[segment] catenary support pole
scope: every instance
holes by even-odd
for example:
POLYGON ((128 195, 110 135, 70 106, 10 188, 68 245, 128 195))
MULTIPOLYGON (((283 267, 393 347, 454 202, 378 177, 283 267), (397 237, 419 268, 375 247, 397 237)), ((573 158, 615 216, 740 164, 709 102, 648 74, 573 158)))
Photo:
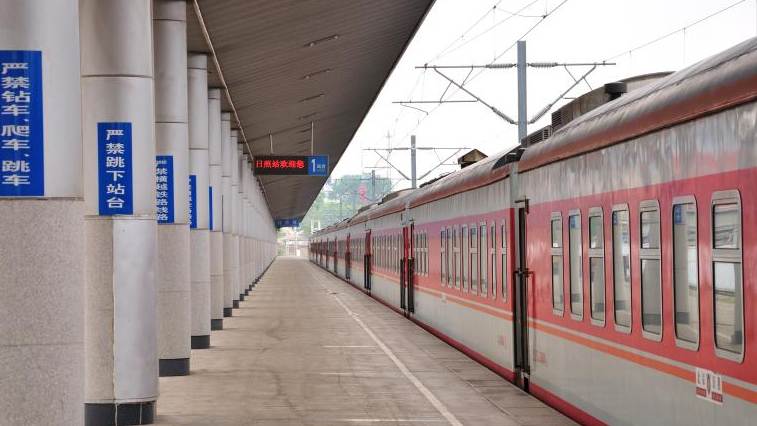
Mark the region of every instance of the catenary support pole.
POLYGON ((50 2, 46 0, 0 0, 0 76, 3 80, 1 92, 11 92, 13 97, 0 103, 5 108, 20 104, 21 110, 1 116, 0 225, 0 424, 78 425, 83 423, 84 383, 84 207, 81 168, 82 164, 79 22, 79 8, 77 0, 50 2))
POLYGON ((223 112, 221 121, 222 131, 222 210, 223 246, 224 255, 223 260, 224 286, 223 316, 228 317, 232 316, 232 312, 234 295, 234 291, 237 287, 237 281, 238 277, 235 273, 235 267, 234 263, 235 253, 239 251, 237 246, 236 250, 233 245, 233 218, 237 213, 233 210, 232 195, 232 162, 233 158, 231 142, 231 130, 230 126, 231 114, 227 112, 223 112))
POLYGON ((415 189, 417 188, 416 161, 416 135, 411 135, 411 145, 410 149, 411 157, 411 188, 415 189))
POLYGON ((241 160, 240 156, 241 148, 238 144, 238 134, 237 130, 232 130, 230 143, 233 157, 232 160, 232 208, 234 212, 232 219, 234 239, 232 250, 235 280, 235 286, 233 289, 233 298, 232 302, 233 308, 239 308, 239 296, 242 279, 242 255, 241 250, 242 228, 241 223, 243 218, 241 196, 242 187, 241 168, 241 160))
POLYGON ((155 76, 156 193, 158 229, 157 234, 157 301, 159 372, 161 376, 188 375, 190 370, 191 307, 190 276, 190 239, 188 205, 189 146, 188 142, 187 79, 186 1, 182 0, 158 0, 153 3, 154 11, 153 17, 155 76))
POLYGON ((208 110, 209 144, 209 167, 210 179, 209 198, 210 258, 211 302, 211 330, 223 330, 224 285, 223 264, 222 205, 222 157, 221 98, 221 89, 214 88, 209 90, 208 110))
POLYGON ((156 256, 154 108, 151 0, 80 0, 80 12, 83 158, 84 162, 86 271, 85 425, 120 424, 148 424, 153 422, 158 386, 158 369, 155 270, 156 256))
POLYGON ((526 80, 527 68, 526 41, 520 39, 517 43, 517 73, 518 95, 518 115, 517 119, 518 127, 518 142, 522 144, 527 136, 527 85, 526 80))
POLYGON ((204 349, 210 346, 211 293, 210 282, 210 237, 208 228, 209 222, 209 188, 208 117, 207 56, 203 54, 189 54, 188 59, 188 102, 189 122, 190 172, 189 180, 190 204, 191 296, 191 345, 192 349, 204 349))

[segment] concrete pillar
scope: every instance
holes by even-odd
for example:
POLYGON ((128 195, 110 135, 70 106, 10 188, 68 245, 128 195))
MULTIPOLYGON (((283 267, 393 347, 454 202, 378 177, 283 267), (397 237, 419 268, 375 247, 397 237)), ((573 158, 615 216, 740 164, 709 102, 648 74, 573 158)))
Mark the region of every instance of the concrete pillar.
POLYGON ((243 216, 241 198, 241 159, 240 157, 241 149, 238 145, 238 133, 235 129, 231 131, 230 141, 232 156, 232 209, 234 213, 232 216, 233 238, 232 248, 233 264, 235 267, 234 275, 236 276, 232 302, 233 308, 239 308, 239 290, 242 280, 241 274, 242 267, 241 238, 241 224, 243 216))
POLYGON ((77 0, 65 0, 51 3, 45 0, 0 0, 0 64, 1 92, 9 91, 23 99, 0 101, 2 108, 19 105, 18 114, 0 115, 0 160, 0 265, 0 424, 66 425, 83 423, 84 381, 84 207, 81 170, 82 164, 79 26, 79 9, 77 0), (16 79, 17 84, 5 83, 8 77, 16 79))
POLYGON ((191 305, 188 197, 189 154, 187 104, 187 77, 186 2, 182 0, 156 0, 154 4, 153 27, 154 36, 155 86, 156 184, 158 229, 157 234, 157 299, 159 372, 161 376, 189 375, 190 367, 191 305))
POLYGON ((232 164, 233 156, 231 142, 230 113, 222 113, 221 125, 222 131, 222 197, 223 221, 222 226, 223 230, 223 248, 224 254, 223 259, 224 289, 223 312, 224 317, 228 317, 232 316, 232 312, 234 295, 234 291, 238 286, 238 275, 235 271, 238 266, 234 264, 235 256, 238 262, 238 247, 234 247, 233 222, 233 217, 239 214, 232 209, 232 164))
MULTIPOLYGON (((256 200, 257 183, 252 173, 250 173, 250 197, 249 201, 252 214, 250 220, 250 236, 251 258, 250 285, 257 277, 258 264, 257 260, 259 253, 257 243, 257 236, 258 216, 259 214, 258 207, 256 200)), ((253 167, 251 163, 249 167, 253 167)))
POLYGON ((211 291, 211 330, 223 330, 224 284, 223 262, 222 205, 222 146, 221 107, 221 89, 210 89, 208 98, 209 154, 210 187, 209 191, 210 213, 209 227, 210 231, 210 269, 211 291))
POLYGON ((191 291, 191 349, 204 349, 210 347, 211 299, 210 269, 209 194, 208 94, 207 81, 207 56, 203 54, 188 54, 188 94, 190 175, 189 179, 190 203, 190 237, 191 265, 190 269, 191 291))
POLYGON ((80 0, 81 67, 85 213, 86 281, 86 361, 85 424, 152 424, 158 392, 158 370, 155 273, 156 242, 155 193, 155 161, 151 1, 147 0, 80 0))
POLYGON ((241 199, 243 219, 241 223, 242 230, 241 232, 242 238, 240 242, 240 254, 242 258, 241 284, 239 290, 240 296, 240 300, 244 300, 244 291, 248 286, 250 282, 250 257, 249 234, 249 222, 251 213, 249 207, 249 178, 251 171, 249 164, 249 156, 241 153, 242 148, 240 143, 239 147, 240 151, 240 163, 242 180, 241 183, 241 199))

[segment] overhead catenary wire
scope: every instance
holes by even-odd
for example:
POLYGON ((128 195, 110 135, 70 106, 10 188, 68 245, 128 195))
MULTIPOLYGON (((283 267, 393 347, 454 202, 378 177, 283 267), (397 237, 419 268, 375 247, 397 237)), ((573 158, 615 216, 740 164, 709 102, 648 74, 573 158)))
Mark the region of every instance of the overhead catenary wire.
POLYGON ((522 15, 521 12, 529 8, 540 0, 533 0, 515 12, 502 11, 508 14, 508 16, 500 21, 492 25, 480 33, 471 38, 467 40, 462 44, 447 52, 443 55, 440 55, 439 58, 446 55, 454 52, 465 46, 498 27, 504 23, 515 17, 530 18, 543 18, 547 15, 522 15))
POLYGON ((684 32, 688 29, 723 13, 742 3, 744 3, 748 0, 740 0, 709 14, 681 27, 632 48, 623 50, 616 54, 607 58, 607 62, 629 54, 657 43, 680 32, 684 32))
POLYGON ((449 49, 461 40, 490 14, 501 4, 503 0, 499 0, 493 7, 487 9, 486 13, 481 16, 471 25, 459 36, 455 38, 452 42, 443 49, 433 58, 426 62, 432 62, 436 60, 445 55, 447 50, 449 49))

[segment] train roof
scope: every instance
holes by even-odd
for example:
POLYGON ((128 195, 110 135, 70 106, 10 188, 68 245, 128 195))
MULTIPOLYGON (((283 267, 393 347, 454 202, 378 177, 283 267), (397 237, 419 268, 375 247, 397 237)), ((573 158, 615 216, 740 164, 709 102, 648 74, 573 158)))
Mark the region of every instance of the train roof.
POLYGON ((517 147, 509 151, 504 151, 481 160, 467 167, 445 175, 423 185, 418 189, 408 189, 397 191, 388 195, 380 202, 363 208, 351 218, 329 226, 318 231, 315 235, 336 231, 368 220, 375 219, 404 210, 406 206, 415 207, 496 182, 509 176, 511 168, 511 163, 517 160, 524 149, 517 147))
POLYGON ((757 38, 752 38, 722 52, 601 106, 574 120, 558 130, 548 140, 527 148, 519 163, 519 171, 526 171, 588 152, 600 149, 668 127, 754 100, 757 96, 757 38))
POLYGON ((501 160, 509 154, 509 151, 505 151, 481 160, 465 168, 449 174, 415 191, 410 201, 410 207, 414 207, 425 204, 486 185, 505 178, 510 174, 511 164, 503 164, 501 160))

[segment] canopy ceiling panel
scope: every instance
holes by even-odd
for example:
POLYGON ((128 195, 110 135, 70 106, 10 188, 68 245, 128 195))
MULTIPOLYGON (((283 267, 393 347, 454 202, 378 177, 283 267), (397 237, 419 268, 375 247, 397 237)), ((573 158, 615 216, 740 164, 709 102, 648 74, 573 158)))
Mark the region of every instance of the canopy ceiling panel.
MULTIPOLYGON (((329 155, 331 169, 337 163, 395 65, 430 8, 434 0, 199 0, 188 2, 188 41, 190 51, 211 53, 209 40, 218 62, 232 102, 252 155, 283 154, 310 155, 311 121, 314 129, 314 153, 329 155), (207 32, 206 38, 198 13, 207 32)), ((290 176, 259 176, 274 219, 300 218, 305 214, 325 182, 324 177, 290 176)), ((209 85, 219 87, 223 85, 211 61, 209 85)), ((223 110, 232 111, 232 105, 224 98, 223 110)))

